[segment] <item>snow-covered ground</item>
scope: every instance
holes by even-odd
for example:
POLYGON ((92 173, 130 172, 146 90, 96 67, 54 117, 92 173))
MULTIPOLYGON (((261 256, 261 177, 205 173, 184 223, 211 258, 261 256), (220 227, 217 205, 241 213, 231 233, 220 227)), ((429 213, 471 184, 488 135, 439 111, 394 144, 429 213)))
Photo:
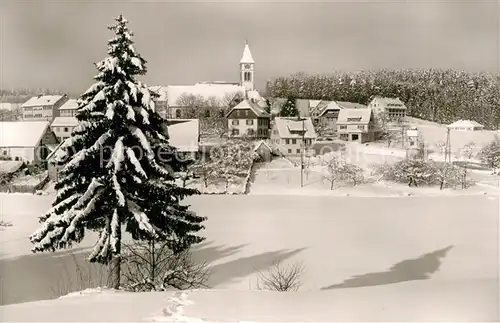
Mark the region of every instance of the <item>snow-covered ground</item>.
MULTIPOLYGON (((192 304, 184 308, 184 322, 197 322, 201 319, 206 322, 377 322, 440 321, 483 322, 499 320, 498 303, 486 295, 495 293, 496 287, 487 281, 465 282, 460 285, 444 281, 437 282, 410 282, 394 285, 315 292, 282 293, 278 292, 214 290, 210 291, 193 291, 188 293, 188 299, 192 304)), ((172 296, 172 292, 152 293, 129 293, 103 292, 53 300, 19 304, 0 307, 3 322, 144 322, 161 321, 163 308, 169 305, 168 298, 172 296)))
MULTIPOLYGON (((198 213, 208 217, 205 234, 207 241, 195 250, 195 258, 212 264, 212 274, 208 284, 218 291, 193 292, 195 305, 186 311, 189 315, 210 320, 296 321, 311 320, 329 321, 390 320, 402 321, 413 320, 497 320, 498 288, 498 199, 487 196, 385 198, 350 198, 270 195, 264 196, 192 196, 188 201, 198 213), (283 294, 255 291, 257 272, 265 270, 278 259, 286 263, 302 261, 306 268, 300 292, 283 294)), ((14 225, 2 230, 2 304, 55 297, 53 288, 71 275, 74 258, 63 253, 29 255, 30 244, 27 237, 37 226, 37 216, 49 207, 52 197, 20 194, 1 194, 0 199, 2 219, 14 225)), ((80 299, 15 305, 0 308, 4 321, 104 321, 135 321, 161 310, 164 296, 151 294, 120 295, 85 296, 80 299), (137 305, 128 316, 118 310, 125 302, 137 305), (106 307, 109 317, 96 314, 106 307), (82 317, 69 317, 79 311, 82 317), (48 310, 57 306, 58 311, 48 310)), ((90 247, 96 239, 91 235, 84 239, 80 247, 90 247)))

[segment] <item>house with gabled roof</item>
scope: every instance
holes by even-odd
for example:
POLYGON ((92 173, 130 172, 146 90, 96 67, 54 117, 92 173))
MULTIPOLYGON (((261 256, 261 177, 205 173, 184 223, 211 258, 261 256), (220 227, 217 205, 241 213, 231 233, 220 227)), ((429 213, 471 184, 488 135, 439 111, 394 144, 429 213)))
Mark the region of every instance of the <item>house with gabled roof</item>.
POLYGON ((226 116, 228 124, 228 132, 230 137, 239 138, 269 138, 270 114, 268 113, 258 104, 249 99, 245 99, 229 111, 226 116))
POLYGON ((286 156, 300 155, 302 152, 307 155, 315 153, 312 147, 317 137, 311 118, 304 118, 296 117, 292 118, 280 117, 276 117, 273 122, 270 141, 271 147, 279 151, 286 156))
POLYGON ((448 125, 446 127, 452 130, 467 131, 473 131, 484 130, 484 126, 476 121, 472 120, 459 120, 455 122, 448 125))
POLYGON ((340 109, 337 121, 339 139, 347 141, 353 141, 362 143, 374 140, 375 136, 373 114, 371 109, 367 108, 368 109, 340 109))
POLYGON ((368 108, 372 109, 375 116, 379 115, 379 114, 384 112, 389 120, 399 119, 403 118, 407 116, 407 108, 403 102, 398 98, 394 98, 378 96, 375 96, 368 105, 368 108))
POLYGON ((59 116, 59 108, 68 100, 68 96, 65 94, 63 95, 41 95, 35 96, 31 98, 27 101, 21 105, 23 112, 23 121, 52 121, 54 118, 59 116))
POLYGON ((0 154, 11 159, 23 161, 30 163, 39 163, 44 161, 48 155, 59 143, 57 138, 50 128, 50 123, 47 121, 16 121, 12 122, 0 122, 0 154))

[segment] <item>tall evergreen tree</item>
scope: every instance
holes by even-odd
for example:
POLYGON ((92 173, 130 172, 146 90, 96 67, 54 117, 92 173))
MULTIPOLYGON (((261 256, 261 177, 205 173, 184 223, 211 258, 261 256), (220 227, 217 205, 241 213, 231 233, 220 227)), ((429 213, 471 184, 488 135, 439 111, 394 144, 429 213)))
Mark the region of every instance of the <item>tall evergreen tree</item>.
POLYGON ((64 167, 56 186, 58 192, 50 210, 40 217, 41 227, 29 238, 34 245, 32 252, 53 251, 81 242, 87 229, 99 232, 99 238, 89 257, 89 261, 107 264, 110 271, 112 288, 120 287, 120 275, 122 228, 132 235, 132 239, 166 241, 174 252, 179 252, 204 239, 196 234, 202 229, 205 218, 198 216, 179 202, 185 197, 199 192, 174 185, 173 172, 181 168, 182 160, 175 158, 176 150, 168 144, 168 134, 166 126, 155 109, 152 94, 146 85, 136 80, 136 76, 146 74, 146 61, 135 51, 126 20, 121 14, 116 20, 116 24, 108 28, 116 34, 108 43, 108 57, 95 65, 99 73, 93 78, 97 81, 79 98, 77 117, 79 124, 63 145, 65 156, 59 161, 64 167))
POLYGON ((281 107, 279 115, 281 116, 279 117, 295 117, 299 116, 299 112, 296 106, 296 100, 293 98, 288 98, 284 105, 281 107))

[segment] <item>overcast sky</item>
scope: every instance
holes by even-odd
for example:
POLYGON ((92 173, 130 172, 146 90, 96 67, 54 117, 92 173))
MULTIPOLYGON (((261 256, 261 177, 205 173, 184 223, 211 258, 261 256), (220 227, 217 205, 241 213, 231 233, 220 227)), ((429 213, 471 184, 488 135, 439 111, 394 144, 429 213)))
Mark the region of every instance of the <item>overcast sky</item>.
POLYGON ((35 87, 58 89, 71 92, 81 92, 90 86, 96 73, 93 63, 102 60, 106 54, 106 41, 112 37, 106 26, 114 23, 113 18, 122 12, 129 21, 129 26, 135 34, 136 48, 148 62, 149 73, 143 80, 149 85, 190 84, 200 81, 238 81, 238 64, 247 38, 255 61, 257 87, 263 89, 267 79, 300 71, 311 72, 329 72, 335 70, 354 71, 364 69, 395 68, 449 68, 498 72, 500 56, 500 1, 389 1, 281 2, 222 2, 100 1, 0 0, 0 75, 1 87, 35 87))

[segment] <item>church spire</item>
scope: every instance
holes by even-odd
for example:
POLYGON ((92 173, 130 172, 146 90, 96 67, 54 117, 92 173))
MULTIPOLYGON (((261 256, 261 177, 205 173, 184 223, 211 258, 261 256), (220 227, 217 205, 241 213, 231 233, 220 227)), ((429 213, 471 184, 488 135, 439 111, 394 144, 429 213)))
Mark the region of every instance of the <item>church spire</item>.
POLYGON ((245 64, 251 64, 255 63, 255 62, 250 51, 250 50, 247 39, 245 42, 245 45, 242 57, 240 61, 240 63, 245 64))

